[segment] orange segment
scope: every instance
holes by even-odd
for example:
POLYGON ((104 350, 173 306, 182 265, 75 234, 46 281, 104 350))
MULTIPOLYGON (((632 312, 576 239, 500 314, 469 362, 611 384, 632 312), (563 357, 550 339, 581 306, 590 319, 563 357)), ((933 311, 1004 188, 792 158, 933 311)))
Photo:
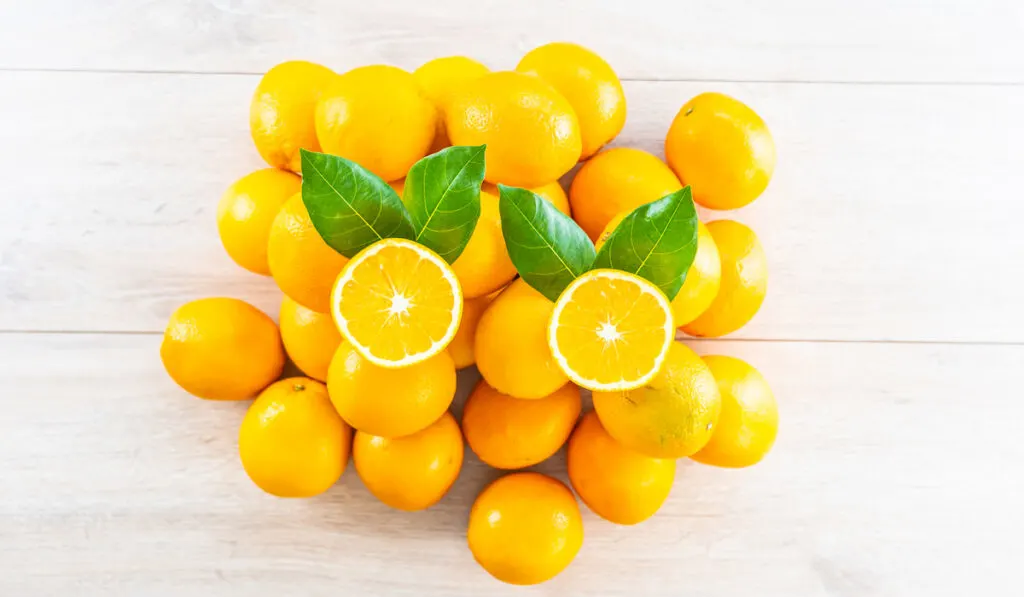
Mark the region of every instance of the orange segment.
POLYGON ((452 268, 435 253, 413 241, 401 239, 385 239, 366 248, 347 263, 334 285, 331 303, 334 320, 343 337, 350 342, 362 356, 380 367, 405 367, 425 360, 445 349, 455 335, 461 318, 463 299, 461 290, 452 268))
POLYGON ((660 369, 674 336, 674 328, 671 307, 666 297, 656 286, 632 274, 608 269, 599 269, 585 273, 568 286, 556 302, 548 330, 548 341, 554 357, 569 378, 581 386, 594 391, 628 390, 641 386, 652 378, 660 369))

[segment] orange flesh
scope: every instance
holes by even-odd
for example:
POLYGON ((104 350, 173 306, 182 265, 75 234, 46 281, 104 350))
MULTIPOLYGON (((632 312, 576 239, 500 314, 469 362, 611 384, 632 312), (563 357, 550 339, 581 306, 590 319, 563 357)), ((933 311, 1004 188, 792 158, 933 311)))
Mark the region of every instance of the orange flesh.
POLYGON ((665 314, 655 297, 645 293, 636 285, 625 281, 602 278, 595 279, 575 289, 572 300, 561 313, 556 334, 557 341, 565 358, 580 376, 604 384, 639 378, 649 371, 663 349, 665 334, 665 314))
POLYGON ((385 247, 361 262, 340 292, 340 310, 347 322, 350 333, 376 356, 384 359, 399 360, 409 355, 427 351, 436 342, 442 340, 451 325, 456 298, 440 267, 406 247, 385 247))

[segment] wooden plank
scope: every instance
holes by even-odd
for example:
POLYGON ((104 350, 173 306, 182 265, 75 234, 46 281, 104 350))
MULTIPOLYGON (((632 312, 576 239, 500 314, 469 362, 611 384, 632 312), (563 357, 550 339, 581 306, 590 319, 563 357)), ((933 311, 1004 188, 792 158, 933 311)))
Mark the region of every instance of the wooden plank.
POLYGON ((625 3, 615 0, 523 0, 513 3, 448 0, 441 2, 400 1, 383 4, 362 2, 253 0, 242 2, 139 2, 124 0, 88 3, 72 0, 43 0, 8 4, 0 10, 0 68, 41 69, 236 72, 258 73, 287 58, 302 57, 343 69, 366 63, 386 62, 412 69, 429 57, 458 54, 475 56, 496 68, 511 68, 524 51, 551 40, 569 39, 597 49, 627 78, 656 79, 935 82, 1024 83, 1024 7, 1004 0, 872 2, 791 0, 763 3, 734 0, 720 2, 641 0, 625 3))
MULTIPOLYGON (((771 264, 769 294, 761 313, 736 337, 761 339, 1022 342, 1024 332, 1017 305, 1024 304, 1024 288, 1013 273, 1024 260, 1024 238, 1016 228, 1024 213, 1024 203, 1016 199, 1024 180, 1016 155, 1016 133, 1024 128, 1024 87, 880 86, 634 82, 626 85, 631 109, 626 130, 615 144, 640 146, 660 154, 663 135, 679 104, 700 91, 717 90, 739 96, 763 114, 774 131, 780 155, 776 176, 765 195, 745 210, 705 217, 735 217, 752 225, 762 238, 771 264)), ((275 313, 279 297, 272 281, 237 269, 220 248, 214 220, 218 196, 236 178, 262 165, 249 140, 245 114, 256 77, 72 73, 4 73, 0 75, 0 127, 6 138, 0 146, 0 179, 5 180, 5 200, 0 202, 0 329, 160 331, 173 307, 192 298, 214 295, 239 296, 275 313)))
MULTIPOLYGON (((373 500, 350 467, 339 485, 320 498, 294 501, 270 498, 250 484, 236 459, 236 434, 246 403, 207 403, 183 394, 165 375, 157 358, 158 335, 4 334, 0 336, 0 368, 7 398, 0 412, 0 562, 0 595, 179 595, 192 589, 206 595, 272 594, 547 595, 675 595, 730 596, 754 592, 763 596, 900 595, 966 595, 977 587, 978 577, 1004 594, 1020 594, 1023 520, 1017 515, 1024 479, 1017 471, 1024 454, 1017 427, 1023 413, 1015 388, 1024 347, 815 343, 697 342, 698 351, 737 355, 756 365, 771 383, 780 403, 781 433, 773 453, 757 467, 734 472, 682 462, 674 491, 657 517, 637 527, 615 527, 584 509, 586 540, 577 561, 555 581, 530 591, 493 582, 473 561, 463 539, 468 510, 478 490, 497 474, 470 456, 455 489, 436 507, 416 515, 394 511, 373 500)), ((564 479, 564 458, 560 455, 539 468, 564 479)), ((463 396, 477 375, 471 370, 460 378, 463 396)))

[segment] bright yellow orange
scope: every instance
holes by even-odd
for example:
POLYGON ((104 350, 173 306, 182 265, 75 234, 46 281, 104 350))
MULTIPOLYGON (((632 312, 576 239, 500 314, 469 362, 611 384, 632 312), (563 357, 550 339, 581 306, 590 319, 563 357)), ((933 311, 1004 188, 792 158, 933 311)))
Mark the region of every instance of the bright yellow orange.
POLYGON ((373 65, 356 68, 339 76, 323 94, 316 107, 316 134, 324 151, 355 161, 387 181, 403 178, 414 163, 426 155, 434 139, 438 116, 434 105, 412 75, 396 67, 381 65, 373 65))
POLYGON ((392 238, 375 242, 352 258, 343 269, 334 286, 331 297, 333 318, 342 336, 373 364, 383 367, 405 367, 424 361, 445 350, 458 330, 463 304, 461 289, 452 267, 432 251, 414 241, 392 238))
POLYGON ((762 460, 774 444, 778 429, 778 413, 775 398, 765 379, 756 369, 740 359, 723 356, 704 356, 704 360, 717 382, 722 399, 722 407, 717 426, 708 443, 692 457, 695 461, 716 466, 734 468, 750 466, 762 460))
POLYGON ((571 491, 561 481, 536 473, 513 473, 500 478, 493 482, 480 493, 471 510, 467 535, 469 547, 475 559, 489 574, 504 582, 517 585, 537 584, 553 578, 570 564, 580 549, 583 539, 583 527, 578 505, 571 491))
POLYGON ((464 56, 449 56, 428 61, 414 71, 413 76, 427 95, 434 103, 440 116, 437 122, 437 129, 430 153, 433 153, 450 145, 444 123, 445 107, 450 97, 466 82, 480 77, 490 72, 486 66, 475 60, 464 56))
POLYGON ((494 72, 467 82, 451 98, 446 108, 446 129, 453 145, 487 145, 487 181, 527 188, 536 187, 556 180, 571 169, 580 157, 581 145, 579 122, 569 102, 550 85, 537 77, 513 72, 494 72))
POLYGON ((748 323, 760 309, 766 293, 768 280, 768 266, 764 251, 756 235, 750 228, 732 220, 720 220, 709 223, 707 227, 718 249, 721 263, 721 281, 719 291, 707 309, 693 321, 681 327, 687 334, 704 337, 719 337, 736 331, 748 323))
POLYGON ((280 376, 286 358, 277 326, 270 317, 246 302, 231 298, 208 298, 189 302, 178 308, 171 316, 162 341, 160 355, 164 366, 173 380, 186 391, 201 398, 220 400, 239 400, 252 398, 280 376))
POLYGON ((365 359, 350 343, 342 341, 329 367, 327 385, 331 401, 343 419, 357 430, 374 435, 392 438, 409 435, 422 430, 441 417, 453 400, 456 388, 456 370, 451 358, 445 350, 425 361, 400 369, 382 368, 365 359))
POLYGON ((310 497, 326 491, 339 479, 347 465, 352 437, 352 430, 338 415, 331 404, 324 384, 308 378, 295 377, 278 381, 264 390, 248 409, 239 432, 239 452, 244 469, 253 482, 266 492, 279 497, 310 497))
POLYGON ((460 282, 463 294, 467 298, 475 298, 492 293, 508 284, 518 274, 508 254, 501 228, 497 191, 492 192, 485 187, 480 194, 481 214, 470 240, 462 253, 451 266, 460 282))
POLYGON ((601 151, 583 165, 574 178, 569 190, 569 196, 573 217, 593 241, 597 240, 600 234, 611 220, 620 213, 629 212, 638 207, 661 198, 682 188, 680 182, 665 163, 650 153, 637 149, 621 147, 601 151))
POLYGON ((280 332, 286 352, 297 367, 307 375, 320 381, 326 381, 329 364, 341 341, 341 337, 330 315, 313 311, 300 305, 285 295, 282 300, 279 316, 280 332))
POLYGON ((548 329, 548 344, 556 361, 569 378, 579 385, 593 391, 627 390, 641 386, 653 378, 660 369, 675 335, 670 303, 663 293, 651 283, 635 275, 612 269, 598 269, 587 272, 575 280, 564 290, 555 304, 548 329))
POLYGON ((721 399, 716 382, 707 366, 694 352, 679 342, 673 342, 661 371, 646 386, 623 392, 593 392, 593 404, 603 426, 613 438, 627 448, 655 458, 680 458, 694 454, 707 443, 713 432, 721 407, 721 399))
POLYGON ((478 324, 475 342, 476 364, 483 378, 498 391, 517 398, 528 399, 542 398, 551 394, 569 382, 569 378, 558 365, 547 344, 547 326, 555 305, 521 279, 516 279, 488 306, 478 324))
POLYGON ((306 308, 323 313, 329 313, 331 288, 347 259, 326 244, 315 229, 301 198, 301 194, 296 194, 284 204, 271 226, 267 249, 269 268, 276 284, 288 296, 306 308))
POLYGON ((498 469, 514 469, 527 467, 542 462, 557 452, 569 436, 581 410, 580 391, 574 384, 567 384, 549 396, 532 400, 517 399, 499 392, 481 379, 467 400, 463 412, 462 425, 466 440, 476 455, 487 464, 498 469))
POLYGON ((493 294, 464 300, 462 316, 458 331, 448 346, 448 351, 452 358, 457 369, 462 369, 475 364, 475 336, 478 323, 485 309, 498 294, 493 294))
POLYGON ((631 525, 641 522, 653 516, 666 500, 673 485, 676 467, 675 460, 650 457, 624 447, 613 439, 603 427, 596 413, 592 411, 584 416, 570 437, 567 452, 567 465, 570 482, 584 503, 599 516, 616 524, 631 525))
POLYGON ((451 413, 444 413, 437 421, 419 432, 399 438, 387 438, 359 432, 354 435, 353 458, 357 472, 370 492, 387 505, 400 510, 411 511, 423 510, 435 504, 445 495, 457 478, 463 461, 463 440, 459 427, 451 413))
POLYGON ((564 42, 556 42, 543 45, 528 52, 517 65, 516 71, 539 76, 551 85, 565 97, 573 108, 579 120, 582 143, 582 159, 588 158, 621 132, 626 120, 626 100, 620 80, 608 63, 595 53, 577 44, 564 42))
MULTIPOLYGON (((691 322, 708 308, 719 291, 721 276, 721 263, 718 249, 710 232, 702 222, 698 222, 698 241, 697 250, 683 285, 671 304, 675 326, 680 327, 691 322)), ((600 247, 620 223, 630 212, 626 211, 619 214, 608 224, 596 242, 596 248, 600 247)))
POLYGON ((315 109, 322 92, 338 77, 332 70, 320 65, 303 61, 290 61, 276 65, 263 76, 254 93, 250 108, 250 127, 252 138, 261 157, 272 167, 301 172, 300 149, 320 151, 315 129, 315 109))
POLYGON ((251 173, 241 178, 229 187, 219 202, 217 216, 218 229, 221 240, 229 256, 240 266, 254 273, 270 276, 267 254, 267 246, 271 226, 282 205, 292 196, 300 191, 301 178, 291 172, 270 168, 266 168, 251 173))
POLYGON ((691 186, 694 200, 704 207, 721 210, 734 209, 747 205, 763 193, 769 182, 775 168, 776 152, 772 137, 763 120, 751 109, 740 101, 720 93, 702 93, 684 104, 673 121, 665 139, 665 152, 668 163, 682 182, 691 186))

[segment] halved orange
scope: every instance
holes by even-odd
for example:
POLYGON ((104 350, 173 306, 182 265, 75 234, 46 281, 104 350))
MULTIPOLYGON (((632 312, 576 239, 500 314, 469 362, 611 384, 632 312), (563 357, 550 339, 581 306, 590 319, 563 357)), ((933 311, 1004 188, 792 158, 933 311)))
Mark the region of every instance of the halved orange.
POLYGON ((637 388, 651 380, 661 368, 675 334, 672 312, 668 298, 653 284, 635 275, 611 269, 597 269, 584 274, 572 282, 562 293, 556 302, 548 328, 548 343, 557 362, 569 378, 579 385, 593 391, 617 391, 637 388))
POLYGON ((434 252, 415 242, 402 239, 384 239, 369 246, 350 260, 341 271, 332 290, 331 305, 333 318, 341 334, 363 356, 375 365, 391 368, 406 367, 425 360, 445 350, 459 328, 463 305, 462 291, 452 268, 434 252))

